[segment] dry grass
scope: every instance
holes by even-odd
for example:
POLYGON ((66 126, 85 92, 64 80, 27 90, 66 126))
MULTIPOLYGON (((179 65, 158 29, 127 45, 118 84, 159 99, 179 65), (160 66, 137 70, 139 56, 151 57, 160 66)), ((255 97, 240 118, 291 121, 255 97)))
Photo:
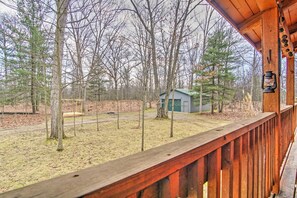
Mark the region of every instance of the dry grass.
MULTIPOLYGON (((45 131, 35 131, 23 133, 6 133, 0 134, 0 192, 14 189, 71 172, 132 154, 140 151, 141 145, 141 130, 137 128, 138 124, 137 118, 139 113, 122 114, 123 119, 120 123, 121 128, 117 131, 114 116, 109 120, 105 120, 109 117, 104 115, 104 122, 100 122, 100 131, 96 131, 96 124, 85 124, 83 127, 77 126, 77 136, 73 137, 73 130, 72 125, 65 130, 67 137, 64 141, 64 152, 56 152, 57 141, 53 140, 45 141, 45 131)), ((189 136, 230 123, 230 121, 219 120, 195 114, 184 114, 182 113, 176 114, 176 120, 174 124, 174 137, 169 139, 169 132, 170 120, 157 120, 153 119, 153 113, 149 112, 145 122, 145 150, 189 136)))

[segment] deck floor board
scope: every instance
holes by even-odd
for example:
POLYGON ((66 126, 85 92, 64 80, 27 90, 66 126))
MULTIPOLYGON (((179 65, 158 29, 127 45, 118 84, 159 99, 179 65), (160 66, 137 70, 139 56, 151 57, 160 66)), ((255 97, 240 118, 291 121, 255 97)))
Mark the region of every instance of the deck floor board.
MULTIPOLYGON (((291 150, 289 154, 288 158, 283 174, 280 185, 280 194, 275 197, 279 198, 283 198, 294 197, 293 195, 294 193, 295 183, 297 167, 297 134, 295 137, 295 141, 293 142, 291 150)), ((295 133, 296 135, 296 130, 295 133)))

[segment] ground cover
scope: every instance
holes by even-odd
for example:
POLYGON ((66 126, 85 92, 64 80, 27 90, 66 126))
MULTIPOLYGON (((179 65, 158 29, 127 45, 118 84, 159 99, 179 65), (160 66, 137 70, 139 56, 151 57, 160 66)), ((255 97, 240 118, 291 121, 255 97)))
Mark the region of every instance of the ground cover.
MULTIPOLYGON (((76 135, 74 138, 73 127, 73 119, 69 118, 65 119, 66 130, 65 130, 67 137, 64 141, 64 152, 56 152, 57 141, 53 140, 45 140, 45 131, 41 128, 34 129, 33 125, 25 132, 20 133, 21 129, 17 129, 8 133, 0 130, 0 192, 14 189, 71 172, 81 169, 99 164, 122 157, 141 151, 141 130, 139 129, 138 112, 121 114, 120 129, 116 129, 116 115, 101 115, 99 124, 100 130, 96 131, 95 116, 85 117, 83 121, 89 124, 80 125, 80 118, 77 118, 76 135)), ((150 110, 146 112, 145 125, 145 150, 189 136, 231 123, 234 120, 225 120, 219 117, 195 114, 179 113, 175 113, 174 132, 174 137, 170 139, 170 120, 154 120, 155 111, 150 110)))

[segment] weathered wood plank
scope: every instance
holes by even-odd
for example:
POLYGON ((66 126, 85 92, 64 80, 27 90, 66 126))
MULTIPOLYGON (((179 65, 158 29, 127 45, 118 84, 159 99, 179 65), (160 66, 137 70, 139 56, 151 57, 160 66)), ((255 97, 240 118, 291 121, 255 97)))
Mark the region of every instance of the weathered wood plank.
POLYGON ((254 148, 254 139, 255 129, 251 131, 250 131, 249 135, 248 148, 248 196, 249 198, 253 198, 254 183, 257 181, 254 181, 254 157, 255 153, 254 148))
POLYGON ((158 182, 159 186, 159 197, 162 198, 170 198, 170 192, 169 194, 170 190, 169 179, 168 177, 166 178, 165 178, 158 182))
POLYGON ((246 198, 248 194, 248 147, 249 135, 248 133, 242 136, 242 147, 241 162, 241 198, 246 198))
POLYGON ((232 181, 233 177, 233 169, 234 151, 234 141, 231 142, 223 147, 222 150, 222 192, 222 198, 228 198, 232 197, 233 187, 232 189, 233 183, 232 181))
POLYGON ((198 161, 195 162, 189 165, 188 166, 188 198, 197 198, 198 196, 198 171, 202 171, 198 169, 198 161))
POLYGON ((179 196, 182 197, 187 197, 188 191, 188 173, 187 166, 179 170, 179 192, 180 190, 179 196))
POLYGON ((259 127, 257 127, 254 132, 253 135, 253 143, 254 147, 253 162, 254 171, 253 180, 253 197, 257 198, 258 196, 259 198, 258 194, 259 178, 259 148, 258 141, 259 131, 259 127))
POLYGON ((160 197, 158 196, 159 194, 158 183, 154 183, 154 184, 146 188, 139 193, 140 195, 137 197, 142 198, 156 198, 160 197))
POLYGON ((242 150, 242 138, 240 137, 234 141, 234 153, 233 170, 233 185, 232 183, 233 189, 233 197, 240 197, 241 183, 241 176, 240 161, 242 150))
POLYGON ((200 158, 197 162, 197 167, 198 171, 197 169, 198 175, 198 188, 197 186, 198 193, 197 191, 198 195, 198 198, 203 198, 204 193, 203 188, 204 182, 205 184, 206 177, 205 173, 207 170, 207 162, 206 157, 204 157, 200 158))
POLYGON ((209 154, 208 157, 208 198, 215 198, 220 197, 220 180, 221 162, 221 148, 220 148, 215 151, 209 154))
POLYGON ((180 172, 178 171, 176 172, 175 172, 170 175, 169 176, 169 191, 170 197, 180 197, 180 172))
POLYGON ((264 179, 265 179, 263 174, 264 166, 264 160, 263 153, 264 155, 263 142, 263 123, 259 128, 258 138, 259 152, 259 184, 258 189, 259 193, 258 193, 260 198, 263 197, 264 197, 264 179))
POLYGON ((292 146, 284 171, 281 181, 281 189, 280 194, 276 195, 276 198, 284 198, 293 197, 295 185, 296 174, 297 162, 296 158, 297 154, 297 139, 295 136, 295 141, 292 146))
POLYGON ((265 159, 266 163, 265 170, 265 180, 266 178, 265 185, 265 197, 269 197, 270 195, 270 153, 269 136, 269 122, 266 122, 265 125, 265 154, 266 158, 265 159))

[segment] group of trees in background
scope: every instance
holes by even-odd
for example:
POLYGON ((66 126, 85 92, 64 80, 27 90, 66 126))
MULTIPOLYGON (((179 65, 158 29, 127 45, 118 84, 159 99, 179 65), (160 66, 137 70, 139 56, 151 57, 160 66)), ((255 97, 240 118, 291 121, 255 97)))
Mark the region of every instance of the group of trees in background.
POLYGON ((0 0, 1 4, 10 7, 13 12, 0 14, 0 105, 21 103, 31 103, 33 113, 37 112, 41 103, 51 105, 51 138, 62 138, 61 103, 62 98, 78 98, 84 101, 88 100, 115 99, 143 99, 143 110, 148 101, 158 100, 160 92, 165 92, 166 96, 164 108, 158 102, 157 117, 168 117, 167 106, 171 89, 188 87, 198 92, 197 103, 211 103, 213 113, 216 107, 221 113, 226 102, 237 99, 242 100, 246 93, 250 93, 253 100, 260 100, 261 95, 257 89, 261 73, 260 68, 260 57, 224 20, 219 17, 207 3, 201 0, 187 0, 183 1, 169 0, 131 0, 127 1, 111 0, 83 0, 79 1, 65 0, 52 1, 48 0, 13 0, 8 3, 0 0), (247 83, 251 78, 253 83, 247 83))

